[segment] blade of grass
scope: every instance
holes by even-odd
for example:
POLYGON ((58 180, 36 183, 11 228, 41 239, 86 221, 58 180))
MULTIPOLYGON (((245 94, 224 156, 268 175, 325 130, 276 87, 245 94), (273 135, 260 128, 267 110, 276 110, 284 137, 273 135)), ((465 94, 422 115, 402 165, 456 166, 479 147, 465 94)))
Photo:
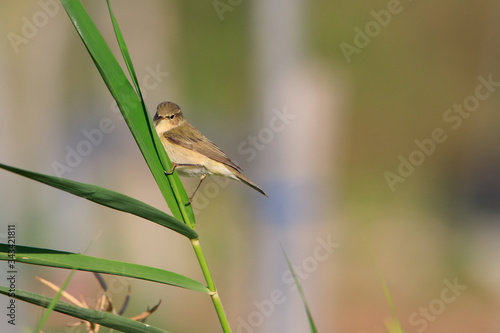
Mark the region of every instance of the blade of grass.
POLYGON ((375 269, 382 285, 386 299, 393 317, 393 324, 392 328, 395 332, 399 333, 403 333, 403 331, 391 296, 387 285, 382 273, 368 243, 366 237, 361 232, 362 239, 367 251, 368 252, 375 269))
POLYGON ((111 7, 110 2, 111 1, 107 0, 108 9, 110 13, 110 16, 115 33, 122 55, 130 75, 135 88, 137 94, 143 105, 144 105, 144 101, 137 78, 130 55, 126 46, 126 44, 120 29, 117 21, 113 13, 111 7))
MULTIPOLYGON (((197 281, 185 276, 168 271, 152 267, 100 258, 93 257, 85 255, 62 251, 24 246, 15 246, 16 262, 30 264, 68 269, 108 274, 134 278, 166 284, 205 293, 210 293, 207 287, 197 281)), ((9 245, 5 244, 0 244, 0 260, 5 261, 12 260, 9 256, 9 245)), ((158 255, 154 253, 150 255, 158 255)))
POLYGON ((164 172, 172 169, 172 165, 166 154, 158 154, 157 147, 161 147, 158 136, 151 133, 152 121, 140 100, 108 46, 81 4, 79 0, 62 0, 61 2, 87 49, 117 104, 149 167, 173 215, 193 228, 195 224, 194 214, 191 206, 183 205, 189 200, 185 190, 176 173, 167 177, 164 172))
MULTIPOLYGON (((130 55, 117 21, 113 13, 109 0, 107 0, 108 9, 110 13, 110 16, 118 43, 124 60, 133 83, 144 112, 146 120, 150 119, 140 87, 130 55)), ((163 166, 169 168, 163 170, 171 170, 171 162, 161 143, 157 138, 157 134, 152 122, 148 121, 150 135, 152 136, 156 152, 163 166)), ((178 194, 176 186, 172 186, 172 190, 176 198, 182 197, 178 194)), ((188 220, 187 224, 194 228, 195 224, 195 220, 188 220)), ((185 201, 178 201, 178 205, 182 205, 185 201)))
MULTIPOLYGON (((168 333, 167 331, 136 321, 110 313, 85 308, 76 306, 61 301, 57 301, 54 307, 55 311, 110 328, 129 333, 168 333)), ((17 289, 15 295, 11 296, 7 287, 0 286, 0 294, 8 295, 10 297, 43 307, 48 307, 52 299, 51 298, 34 293, 17 289)))
POLYGON ((72 270, 55 296, 46 307, 47 309, 38 323, 34 331, 35 332, 41 332, 44 326, 50 315, 57 305, 61 297, 63 292, 67 287, 75 271, 76 270, 72 270))
MULTIPOLYGON (((122 55, 131 78, 136 92, 141 103, 143 111, 145 112, 145 117, 148 118, 149 117, 143 96, 131 58, 123 36, 120 29, 111 7, 110 1, 106 0, 112 23, 115 33, 122 55)), ((152 136, 156 135, 155 131, 153 126, 149 126, 150 134, 152 136)), ((157 154, 161 149, 155 146, 157 154)), ((151 123, 148 124, 152 125, 151 123)))
POLYGON ((145 203, 117 192, 94 185, 82 183, 63 178, 46 175, 25 170, 6 165, 0 163, 0 168, 4 169, 17 174, 59 189, 110 208, 135 215, 151 221, 161 225, 179 233, 191 239, 195 239, 199 237, 196 232, 177 219, 145 203))
MULTIPOLYGON (((54 309, 56 304, 60 299, 64 295, 69 295, 65 291, 68 285, 74 274, 75 270, 72 270, 66 279, 61 287, 57 287, 57 291, 56 296, 52 299, 50 304, 48 305, 47 309, 38 323, 35 332, 42 332, 42 328, 43 328, 50 315, 54 309)), ((95 241, 99 236, 98 234, 87 247, 84 252, 84 254, 95 241)), ((45 281, 43 279, 39 278, 37 278, 41 281, 45 281)), ((48 281, 45 283, 49 283, 48 281)))
POLYGON ((386 299, 392 314, 394 322, 393 323, 393 329, 398 333, 403 333, 403 331, 397 314, 395 306, 389 291, 388 287, 380 269, 379 268, 376 260, 369 248, 369 253, 373 264, 378 275, 384 291, 385 297, 386 299))
POLYGON ((307 316, 311 332, 313 333, 317 333, 317 329, 315 325, 304 293, 299 280, 295 272, 286 252, 281 242, 279 242, 282 251, 285 257, 288 266, 291 272, 303 303, 307 316))

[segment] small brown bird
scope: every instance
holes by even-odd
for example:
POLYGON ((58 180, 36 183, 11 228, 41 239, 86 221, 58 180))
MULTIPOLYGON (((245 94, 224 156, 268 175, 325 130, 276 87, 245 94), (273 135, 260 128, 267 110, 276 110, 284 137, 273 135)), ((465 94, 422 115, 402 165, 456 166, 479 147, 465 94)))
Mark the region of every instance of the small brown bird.
POLYGON ((241 181, 266 196, 268 195, 254 183, 241 174, 242 169, 236 165, 213 143, 209 140, 184 118, 180 108, 177 104, 170 102, 163 102, 158 105, 156 113, 154 117, 154 124, 158 135, 170 159, 173 164, 173 168, 166 174, 171 174, 174 170, 178 171, 179 175, 187 177, 201 177, 199 184, 189 199, 189 204, 192 200, 196 192, 207 175, 216 175, 230 178, 241 181))

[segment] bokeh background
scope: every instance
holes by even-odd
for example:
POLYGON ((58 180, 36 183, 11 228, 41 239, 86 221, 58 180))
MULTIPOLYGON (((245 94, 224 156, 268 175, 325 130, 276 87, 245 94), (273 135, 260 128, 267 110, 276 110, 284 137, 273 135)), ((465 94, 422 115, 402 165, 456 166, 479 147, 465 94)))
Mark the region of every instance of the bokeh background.
MULTIPOLYGON (((308 332, 307 319, 298 293, 293 286, 278 241, 282 242, 296 268, 319 332, 385 332, 393 317, 376 266, 385 280, 404 332, 498 332, 500 328, 500 241, 500 118, 499 114, 500 0, 384 1, 217 0, 202 1, 112 1, 152 115, 160 101, 169 100, 180 104, 186 117, 245 170, 245 174, 269 193, 269 200, 241 183, 212 179, 204 184, 194 202, 202 244, 234 332, 308 332)), ((140 153, 101 78, 59 2, 50 0, 28 1, 3 0, 0 5, 0 162, 26 169, 60 176, 117 190, 168 211, 140 153), (88 151, 89 134, 102 133, 88 151)), ((63 250, 158 267, 203 280, 190 244, 184 238, 154 224, 97 205, 0 170, 0 241, 5 241, 8 224, 16 224, 18 244, 63 250)), ((208 297, 190 291, 130 279, 105 277, 113 287, 113 299, 120 305, 129 286, 132 300, 126 315, 133 316, 162 299, 162 305, 147 322, 174 332, 220 332, 217 317, 208 297)), ((60 285, 70 272, 18 264, 18 288, 53 296, 53 292, 34 279, 35 274, 60 285)), ((31 332, 43 312, 36 307, 18 302, 17 325, 13 328, 2 314, 1 332, 31 332)), ((105 1, 84 1, 86 8, 119 59, 105 1)), ((93 275, 77 271, 67 291, 92 303, 100 292, 93 275)), ((54 313, 43 332, 83 332, 83 328, 66 328, 75 319, 54 313)), ((189 194, 197 181, 183 180, 189 194)), ((0 280, 6 285, 6 272, 0 280)))

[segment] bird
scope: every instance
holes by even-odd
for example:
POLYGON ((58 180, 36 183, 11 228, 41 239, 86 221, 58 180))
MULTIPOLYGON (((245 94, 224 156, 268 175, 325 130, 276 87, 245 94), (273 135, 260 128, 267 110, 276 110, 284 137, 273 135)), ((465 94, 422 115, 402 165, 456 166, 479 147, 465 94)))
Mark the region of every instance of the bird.
POLYGON ((221 149, 203 135, 191 124, 185 119, 180 107, 175 103, 166 101, 159 104, 153 119, 154 125, 161 142, 173 165, 170 171, 165 170, 165 174, 170 175, 176 170, 179 175, 186 177, 200 177, 200 181, 197 186, 186 205, 190 204, 205 178, 209 175, 221 176, 240 181, 251 187, 267 197, 269 196, 257 185, 242 174, 243 170, 229 159, 221 149))

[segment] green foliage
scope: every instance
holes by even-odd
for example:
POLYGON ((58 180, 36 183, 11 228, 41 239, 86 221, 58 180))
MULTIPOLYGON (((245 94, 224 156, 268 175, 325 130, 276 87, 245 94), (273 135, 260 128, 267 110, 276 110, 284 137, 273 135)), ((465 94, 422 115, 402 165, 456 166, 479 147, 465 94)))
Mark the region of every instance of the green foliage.
MULTIPOLYGON (((172 165, 157 136, 150 117, 142 101, 128 80, 125 74, 98 30, 78 0, 62 0, 63 5, 77 32, 81 38, 108 88, 116 102, 149 167, 173 215, 178 219, 182 221, 192 228, 196 225, 192 207, 183 205, 189 200, 184 188, 176 172, 167 177, 164 172, 172 169, 172 165)), ((124 43, 120 43, 123 52, 124 43)), ((119 41, 123 40, 120 32, 119 41)), ((116 31, 118 26, 114 25, 116 31)), ((135 73, 130 75, 134 77, 135 73)))
POLYGON ((34 332, 41 332, 41 331, 53 310, 54 311, 62 295, 62 294, 67 287, 74 274, 75 270, 72 270, 71 272, 65 280, 63 284, 58 291, 55 296, 51 300, 50 298, 50 303, 46 306, 45 306, 47 309, 38 323, 36 328, 35 328, 34 332))
POLYGON ((159 224, 177 232, 189 238, 194 239, 199 237, 195 231, 177 219, 145 203, 117 192, 94 185, 82 183, 67 179, 36 173, 5 165, 0 163, 0 168, 10 171, 17 174, 37 181, 59 189, 94 202, 114 209, 132 214, 146 219, 159 224))
MULTIPOLYGON (((156 268, 135 264, 99 258, 68 252, 39 248, 23 246, 15 246, 16 262, 53 267, 109 274, 140 279, 167 284, 201 292, 208 293, 209 289, 199 282, 179 274, 156 268)), ((0 260, 10 260, 8 252, 9 246, 5 244, 0 244, 0 260)))
MULTIPOLYGON (((94 310, 72 305, 61 301, 55 302, 54 310, 58 312, 101 325, 106 327, 124 332, 135 333, 166 333, 167 331, 153 327, 149 325, 130 319, 110 313, 94 310)), ((10 297, 44 307, 48 307, 52 300, 51 298, 26 291, 20 290, 16 290, 15 295, 10 297)), ((6 287, 0 286, 0 294, 9 295, 9 289, 6 287)))
POLYGON ((378 275, 389 307, 392 314, 392 318, 386 323, 386 327, 389 333, 403 333, 403 331, 397 314, 396 309, 384 277, 372 252, 366 239, 364 239, 364 243, 369 254, 371 260, 378 275))
POLYGON ((285 250, 283 246, 280 241, 280 246, 285 257, 288 266, 291 272, 300 295, 303 304, 306 312, 311 332, 313 333, 317 333, 317 330, 315 325, 306 299, 299 280, 296 274, 285 250))

